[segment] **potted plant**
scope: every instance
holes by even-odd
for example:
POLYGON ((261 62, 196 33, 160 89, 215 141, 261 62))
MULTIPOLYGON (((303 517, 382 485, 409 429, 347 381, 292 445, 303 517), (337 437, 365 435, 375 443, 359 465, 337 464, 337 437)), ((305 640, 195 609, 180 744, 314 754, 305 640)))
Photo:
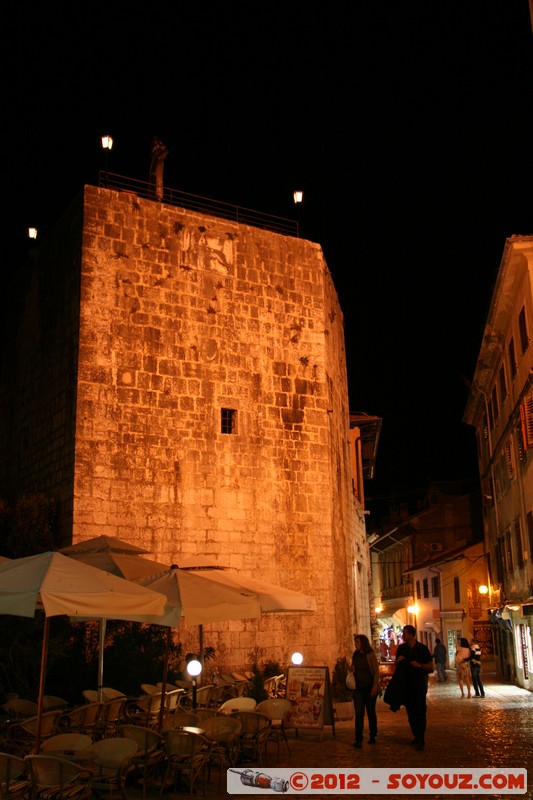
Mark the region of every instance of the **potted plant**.
POLYGON ((246 694, 248 697, 252 697, 258 703, 268 698, 268 693, 264 687, 264 676, 262 671, 256 664, 252 664, 252 670, 253 676, 250 681, 246 694))
POLYGON ((352 691, 346 687, 346 677, 350 671, 351 663, 347 657, 339 657, 335 663, 332 675, 331 687, 332 691, 332 696, 335 709, 335 716, 337 720, 346 719, 352 719, 354 714, 353 698, 352 691))

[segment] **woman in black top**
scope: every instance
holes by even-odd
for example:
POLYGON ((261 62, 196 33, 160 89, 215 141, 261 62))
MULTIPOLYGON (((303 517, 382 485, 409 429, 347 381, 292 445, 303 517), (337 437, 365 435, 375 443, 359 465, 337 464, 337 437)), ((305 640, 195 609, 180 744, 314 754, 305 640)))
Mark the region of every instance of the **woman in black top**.
POLYGON ((376 704, 379 688, 379 665, 374 651, 367 637, 362 634, 358 634, 354 636, 355 649, 352 658, 352 663, 356 687, 353 691, 353 695, 355 714, 355 738, 354 747, 362 748, 365 710, 368 718, 369 732, 369 744, 376 744, 377 728, 376 704))

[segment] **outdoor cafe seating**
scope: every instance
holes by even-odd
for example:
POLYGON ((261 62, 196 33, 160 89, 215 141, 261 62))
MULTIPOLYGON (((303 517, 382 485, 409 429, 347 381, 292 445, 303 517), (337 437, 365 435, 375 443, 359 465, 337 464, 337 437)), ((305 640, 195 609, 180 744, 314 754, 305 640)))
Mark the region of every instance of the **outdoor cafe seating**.
POLYGON ((72 761, 47 754, 40 755, 27 755, 24 760, 27 766, 31 787, 31 800, 84 800, 91 797, 93 778, 93 772, 72 761))
POLYGON ((174 728, 162 731, 165 743, 166 761, 166 768, 161 785, 160 796, 164 792, 168 785, 172 786, 175 792, 187 782, 190 795, 192 799, 197 781, 201 777, 203 790, 205 794, 206 772, 212 745, 208 739, 201 733, 188 730, 174 728))
POLYGON ((241 731, 239 735, 239 747, 240 759, 258 762, 260 766, 266 765, 267 757, 267 742, 269 737, 271 726, 271 720, 269 716, 260 712, 255 711, 239 711, 231 716, 240 722, 241 727, 241 731))
POLYGON ((138 750, 138 745, 135 740, 124 737, 115 736, 108 738, 102 739, 92 745, 95 757, 92 768, 94 773, 93 789, 100 793, 109 795, 118 791, 124 800, 128 800, 126 792, 126 779, 128 774, 133 768, 133 759, 138 750))
POLYGON ((50 737, 42 742, 40 749, 41 753, 63 754, 63 757, 67 758, 69 753, 73 754, 77 751, 89 750, 92 745, 92 740, 91 736, 84 734, 73 732, 71 733, 61 733, 50 737))
POLYGON ((201 722, 201 716, 197 713, 201 710, 197 708, 196 712, 191 711, 179 710, 174 714, 164 717, 163 722, 163 730, 175 728, 181 728, 189 726, 196 727, 200 726, 201 722))
POLYGON ((204 731, 204 736, 212 743, 208 763, 208 778, 210 774, 211 766, 217 766, 219 773, 219 790, 221 783, 223 770, 236 765, 239 753, 239 735, 241 731, 241 723, 236 719, 223 714, 204 719, 201 724, 204 731))
MULTIPOLYGON (((22 756, 29 754, 34 749, 37 732, 38 720, 38 715, 16 721, 8 725, 6 731, 6 747, 9 751, 22 756)), ((59 732, 58 722, 62 712, 59 710, 42 713, 41 720, 40 738, 43 740, 52 736, 59 732)))
POLYGON ((98 723, 104 703, 100 702, 94 702, 76 706, 61 714, 59 721, 59 729, 65 733, 72 732, 76 732, 89 735, 95 738, 98 723))
POLYGON ((235 711, 243 710, 247 710, 251 711, 255 710, 257 704, 255 699, 250 697, 242 696, 240 697, 232 698, 225 701, 219 708, 219 711, 229 715, 235 711))
POLYGON ((119 736, 134 740, 137 744, 138 749, 131 761, 134 773, 138 773, 142 782, 142 794, 145 799, 149 780, 158 776, 158 772, 162 767, 166 754, 163 736, 151 728, 133 724, 124 724, 119 726, 118 730, 119 736))
POLYGON ((278 762, 280 758, 280 744, 283 739, 290 755, 290 748, 287 736, 286 729, 292 709, 292 704, 290 700, 282 698, 270 698, 260 702, 256 707, 256 711, 263 713, 270 717, 271 723, 268 740, 276 742, 278 762))
POLYGON ((0 796, 1 800, 19 800, 28 795, 31 785, 27 772, 27 765, 24 759, 13 754, 0 752, 0 796))
POLYGON ((125 721, 144 726, 145 727, 157 728, 161 717, 162 697, 162 693, 156 694, 145 694, 135 698, 131 698, 126 701, 123 710, 123 717, 125 721))

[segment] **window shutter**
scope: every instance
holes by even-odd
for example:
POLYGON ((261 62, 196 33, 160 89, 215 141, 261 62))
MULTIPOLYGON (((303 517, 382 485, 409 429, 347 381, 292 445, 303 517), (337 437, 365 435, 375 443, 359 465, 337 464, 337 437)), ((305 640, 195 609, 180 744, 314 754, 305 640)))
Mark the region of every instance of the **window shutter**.
POLYGON ((517 518, 514 523, 515 548, 517 565, 520 569, 524 569, 523 547, 522 542, 521 529, 521 525, 520 520, 521 519, 517 518))
POLYGON ((507 471, 508 478, 511 480, 514 478, 515 474, 514 458, 512 444, 512 440, 510 437, 505 444, 505 455, 507 471))
POLYGON ((533 447, 533 397, 526 397, 520 407, 520 412, 523 440, 526 449, 533 447))

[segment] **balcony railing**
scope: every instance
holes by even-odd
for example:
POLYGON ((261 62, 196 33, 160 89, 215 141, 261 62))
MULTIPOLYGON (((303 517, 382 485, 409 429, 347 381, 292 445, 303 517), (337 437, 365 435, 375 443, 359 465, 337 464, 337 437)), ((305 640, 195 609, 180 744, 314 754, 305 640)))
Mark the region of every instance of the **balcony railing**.
MULTIPOLYGON (((247 208, 169 188, 164 186, 163 200, 159 201, 169 205, 180 207, 272 231, 280 234, 299 237, 299 225, 297 221, 253 210, 247 208)), ((99 186, 113 190, 133 193, 140 197, 156 201, 153 187, 150 183, 122 176, 104 171, 99 171, 99 186)))

